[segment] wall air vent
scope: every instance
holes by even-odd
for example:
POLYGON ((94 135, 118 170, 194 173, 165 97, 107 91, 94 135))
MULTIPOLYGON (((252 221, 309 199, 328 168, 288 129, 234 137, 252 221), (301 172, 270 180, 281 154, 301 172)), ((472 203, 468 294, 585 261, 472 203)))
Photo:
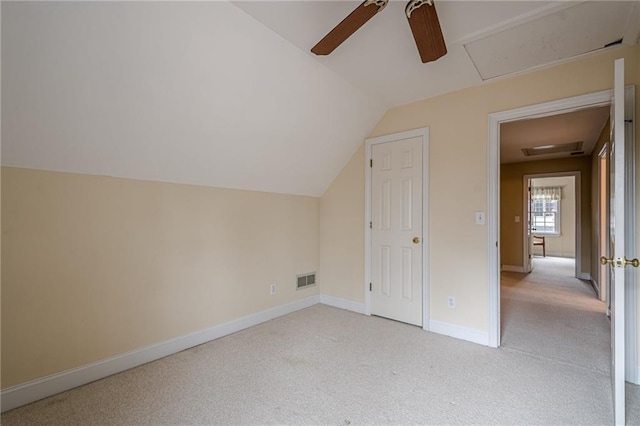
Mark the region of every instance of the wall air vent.
POLYGON ((561 153, 568 153, 576 151, 581 151, 583 143, 582 141, 563 144, 551 144, 527 148, 522 149, 523 154, 528 157, 531 156, 543 155, 561 153))
POLYGON ((316 284, 316 272, 310 272, 312 273, 300 274, 302 275, 297 275, 297 286, 296 288, 297 290, 313 286, 317 285, 316 284))

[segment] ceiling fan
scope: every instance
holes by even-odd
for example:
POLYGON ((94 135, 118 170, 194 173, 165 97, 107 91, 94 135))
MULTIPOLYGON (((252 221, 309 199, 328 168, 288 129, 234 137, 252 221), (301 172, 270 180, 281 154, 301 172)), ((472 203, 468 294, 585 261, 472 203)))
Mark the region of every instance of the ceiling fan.
MULTIPOLYGON (((405 12, 423 64, 434 61, 445 55, 447 51, 433 0, 410 0, 405 7, 405 12)), ((328 55, 369 20, 386 6, 389 0, 365 0, 311 49, 315 55, 328 55)))

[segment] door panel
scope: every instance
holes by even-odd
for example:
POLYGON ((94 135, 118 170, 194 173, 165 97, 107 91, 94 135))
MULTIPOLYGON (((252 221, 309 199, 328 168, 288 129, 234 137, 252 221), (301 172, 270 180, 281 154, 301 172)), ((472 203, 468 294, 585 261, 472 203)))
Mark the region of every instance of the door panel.
POLYGON ((372 245, 371 308, 372 314, 416 325, 422 325, 422 293, 423 289, 422 240, 422 180, 422 138, 418 137, 372 145, 371 213, 372 245))
POLYGON ((611 371, 613 392, 615 423, 619 425, 625 425, 625 298, 625 283, 624 262, 619 262, 626 257, 624 251, 625 227, 625 208, 624 204, 625 186, 625 169, 624 74, 624 59, 617 59, 614 66, 614 99, 612 103, 611 128, 610 170, 611 174, 610 205, 610 239, 613 257, 609 259, 609 264, 612 269, 610 285, 611 297, 610 303, 611 317, 611 331, 612 361, 611 371))

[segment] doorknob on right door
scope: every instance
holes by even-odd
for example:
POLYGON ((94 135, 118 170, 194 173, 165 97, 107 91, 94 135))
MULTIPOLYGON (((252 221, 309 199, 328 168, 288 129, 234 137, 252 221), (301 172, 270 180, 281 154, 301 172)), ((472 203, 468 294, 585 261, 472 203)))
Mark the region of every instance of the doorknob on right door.
POLYGON ((630 260, 625 257, 622 259, 624 260, 624 264, 623 266, 631 265, 636 268, 638 268, 640 265, 640 261, 636 258, 630 260))
POLYGON ((640 265, 640 261, 636 258, 630 260, 625 257, 617 259, 611 258, 607 258, 603 255, 600 259, 601 265, 611 264, 615 266, 621 267, 625 267, 629 265, 638 268, 640 265))

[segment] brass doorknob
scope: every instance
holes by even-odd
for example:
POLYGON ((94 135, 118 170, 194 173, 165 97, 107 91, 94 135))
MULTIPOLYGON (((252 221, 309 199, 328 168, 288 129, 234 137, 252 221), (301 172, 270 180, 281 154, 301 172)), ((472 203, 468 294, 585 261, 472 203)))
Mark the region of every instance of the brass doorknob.
POLYGON ((412 241, 413 241, 414 244, 416 244, 420 243, 420 238, 418 237, 414 237, 412 241))
POLYGON ((620 267, 624 267, 628 265, 638 268, 640 265, 640 261, 636 258, 630 260, 625 257, 620 259, 608 258, 603 256, 599 259, 602 265, 611 264, 620 267))
POLYGON ((636 258, 630 260, 625 257, 624 260, 624 266, 631 265, 636 268, 638 268, 640 265, 640 261, 636 258))

